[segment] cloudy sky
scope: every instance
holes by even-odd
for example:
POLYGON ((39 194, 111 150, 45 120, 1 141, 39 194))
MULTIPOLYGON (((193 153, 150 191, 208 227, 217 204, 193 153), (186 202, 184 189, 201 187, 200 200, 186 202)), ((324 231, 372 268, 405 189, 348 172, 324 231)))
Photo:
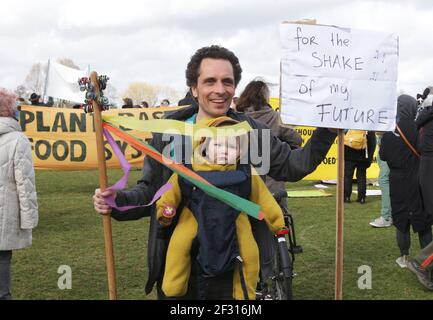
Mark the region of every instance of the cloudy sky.
POLYGON ((433 0, 358 1, 322 0, 222 0, 218 1, 202 0, 168 1, 164 0, 152 1, 148 0, 96 1, 80 0, 68 1, 42 0, 36 1, 2 0, 0 14, 0 87, 14 89, 23 82, 32 65, 37 62, 45 63, 49 59, 70 58, 83 70, 89 65, 100 74, 109 74, 111 84, 120 92, 124 91, 129 83, 136 81, 144 81, 155 84, 165 84, 184 92, 186 88, 184 74, 187 62, 196 49, 212 44, 219 44, 232 50, 239 57, 244 73, 238 91, 254 78, 260 75, 271 81, 279 81, 280 44, 279 26, 282 21, 315 18, 319 23, 387 32, 398 34, 400 41, 399 88, 405 92, 414 95, 433 83, 432 75, 433 65, 433 47, 431 23, 433 16, 433 0))

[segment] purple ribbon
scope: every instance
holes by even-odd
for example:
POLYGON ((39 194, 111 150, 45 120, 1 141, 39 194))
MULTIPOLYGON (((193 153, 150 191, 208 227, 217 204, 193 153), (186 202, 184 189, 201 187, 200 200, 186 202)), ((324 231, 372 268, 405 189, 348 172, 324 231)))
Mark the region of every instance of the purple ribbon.
MULTIPOLYGON (((128 162, 115 141, 107 129, 103 128, 103 132, 105 137, 119 161, 124 174, 115 184, 106 190, 120 190, 126 187, 128 179, 131 166, 128 162)), ((112 207, 120 211, 124 211, 135 208, 142 207, 150 206, 159 199, 162 195, 173 187, 171 183, 167 182, 156 192, 152 200, 148 204, 140 205, 123 206, 119 207, 116 205, 115 200, 113 196, 105 197, 105 202, 112 207)))

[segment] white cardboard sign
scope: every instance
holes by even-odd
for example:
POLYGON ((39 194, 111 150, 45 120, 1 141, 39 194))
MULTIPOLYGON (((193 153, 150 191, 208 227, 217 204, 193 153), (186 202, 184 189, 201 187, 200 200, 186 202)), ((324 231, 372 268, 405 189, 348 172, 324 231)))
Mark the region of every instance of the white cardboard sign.
POLYGON ((398 35, 329 26, 283 23, 280 29, 282 45, 281 115, 283 122, 287 124, 346 129, 359 129, 381 131, 394 131, 397 101, 397 92, 396 88, 398 63, 398 35))

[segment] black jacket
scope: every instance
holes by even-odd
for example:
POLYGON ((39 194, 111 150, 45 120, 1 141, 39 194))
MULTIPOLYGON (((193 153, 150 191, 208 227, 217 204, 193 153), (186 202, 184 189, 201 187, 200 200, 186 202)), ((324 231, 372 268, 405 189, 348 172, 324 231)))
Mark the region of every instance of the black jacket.
MULTIPOLYGON (((381 139, 380 158, 386 161, 390 169, 390 193, 393 222, 397 229, 403 232, 407 230, 408 224, 412 225, 415 232, 422 231, 431 226, 432 216, 425 211, 423 207, 420 188, 418 180, 419 174, 419 158, 412 151, 397 132, 386 132, 381 139)), ((414 120, 416 109, 416 100, 406 95, 402 95, 398 99, 397 114, 399 127, 413 147, 417 144, 418 133, 414 120)))
MULTIPOLYGON (((247 121, 252 128, 257 129, 250 134, 250 140, 257 143, 259 150, 262 150, 262 136, 265 143, 270 146, 270 164, 269 175, 280 180, 297 181, 312 172, 324 158, 335 139, 336 134, 322 128, 316 129, 311 138, 302 149, 291 150, 290 145, 281 141, 270 133, 269 139, 262 129, 268 128, 263 124, 259 123, 247 116, 229 109, 226 115, 240 122, 247 121)), ((146 285, 146 294, 151 291, 155 282, 162 280, 166 252, 170 236, 175 224, 170 228, 160 228, 155 212, 155 206, 134 209, 124 212, 119 212, 113 208, 112 217, 117 220, 133 220, 150 216, 150 223, 148 245, 148 281, 146 285)), ((135 187, 119 191, 116 198, 117 205, 125 205, 144 204, 149 202, 157 191, 169 178, 172 174, 171 170, 149 157, 145 157, 142 171, 143 175, 135 187)), ((185 121, 198 111, 198 104, 176 110, 165 118, 185 121)), ((168 145, 169 141, 162 141, 162 134, 154 134, 151 145, 160 152, 168 145)))
POLYGON ((429 106, 424 108, 420 110, 416 118, 416 123, 419 129, 420 134, 419 137, 419 149, 423 157, 433 157, 433 106, 429 106))

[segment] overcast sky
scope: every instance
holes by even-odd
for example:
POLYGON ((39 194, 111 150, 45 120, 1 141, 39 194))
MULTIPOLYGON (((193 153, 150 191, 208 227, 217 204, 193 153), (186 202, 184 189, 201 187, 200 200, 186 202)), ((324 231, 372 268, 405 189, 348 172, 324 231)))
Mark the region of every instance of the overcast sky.
POLYGON ((185 92, 185 67, 194 51, 203 46, 217 44, 227 47, 239 57, 243 71, 242 79, 238 91, 254 78, 260 76, 273 81, 279 81, 280 44, 279 26, 282 21, 315 18, 319 23, 394 33, 400 38, 399 89, 409 94, 414 95, 433 83, 432 77, 433 65, 433 47, 431 22, 433 18, 433 0, 418 1, 400 0, 387 1, 265 0, 226 0, 214 1, 206 0, 166 1, 162 0, 152 1, 116 0, 95 1, 81 0, 68 1, 40 0, 36 1, 2 0, 0 14, 0 87, 14 89, 23 82, 32 65, 37 62, 45 63, 49 59, 70 58, 83 70, 90 64, 92 70, 109 75, 111 84, 121 93, 131 81, 144 81, 155 84, 165 84, 185 92))

